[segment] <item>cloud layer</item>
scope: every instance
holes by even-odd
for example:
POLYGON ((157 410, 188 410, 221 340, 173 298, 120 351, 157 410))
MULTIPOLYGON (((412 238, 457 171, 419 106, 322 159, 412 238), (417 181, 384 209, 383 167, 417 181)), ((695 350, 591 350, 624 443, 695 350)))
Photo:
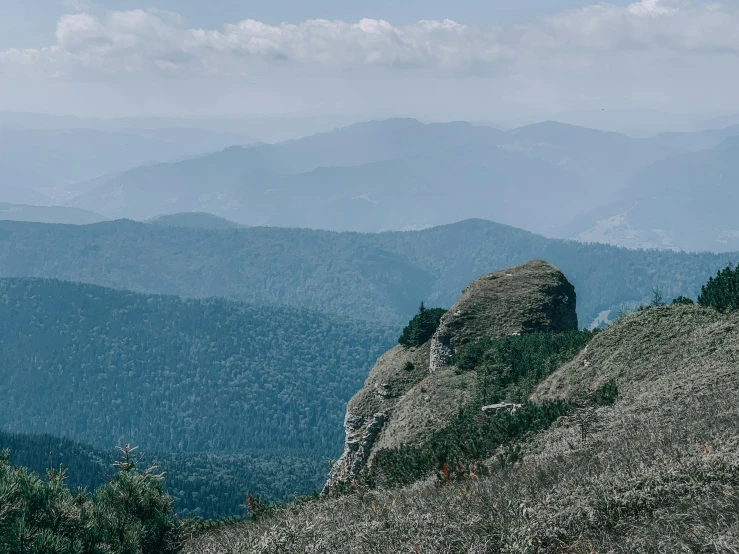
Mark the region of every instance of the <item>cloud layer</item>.
POLYGON ((466 25, 451 21, 423 21, 401 27, 382 20, 365 19, 357 22, 310 20, 295 24, 270 25, 249 19, 210 30, 189 25, 177 14, 152 9, 99 13, 77 1, 80 11, 60 18, 53 43, 43 48, 0 50, 0 102, 17 109, 38 109, 46 103, 66 101, 69 110, 87 107, 93 97, 97 111, 103 111, 103 97, 151 113, 158 110, 229 110, 316 111, 408 114, 420 106, 428 113, 451 114, 450 106, 469 108, 460 118, 489 112, 492 105, 502 112, 515 103, 527 110, 546 110, 634 106, 681 110, 705 106, 721 109, 737 109, 734 91, 739 87, 739 5, 701 0, 644 0, 624 7, 605 3, 548 15, 526 23, 505 25, 466 25))
POLYGON ((145 73, 177 74, 188 73, 239 75, 259 73, 274 68, 302 67, 353 70, 360 68, 381 68, 394 71, 427 71, 449 74, 511 75, 541 70, 575 73, 601 70, 605 64, 629 67, 663 63, 671 58, 736 56, 739 52, 739 11, 724 4, 700 4, 671 0, 644 0, 626 7, 602 4, 548 16, 527 24, 502 27, 461 25, 452 21, 423 21, 407 26, 394 26, 385 21, 365 19, 355 23, 319 20, 273 26, 249 19, 214 30, 186 27, 178 15, 155 10, 114 11, 98 17, 86 12, 63 16, 57 26, 55 43, 45 48, 28 50, 9 49, 0 53, 0 69, 8 75, 40 70, 47 76, 103 75, 145 73))

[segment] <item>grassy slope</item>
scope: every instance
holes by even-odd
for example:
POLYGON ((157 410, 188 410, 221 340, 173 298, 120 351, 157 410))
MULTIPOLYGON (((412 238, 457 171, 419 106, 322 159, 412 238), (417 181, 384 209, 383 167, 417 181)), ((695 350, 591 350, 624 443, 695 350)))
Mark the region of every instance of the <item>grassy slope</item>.
POLYGON ((739 314, 721 314, 699 307, 670 307, 629 315, 595 338, 579 356, 546 380, 535 393, 536 400, 556 396, 574 398, 598 383, 615 378, 621 391, 618 402, 597 412, 598 427, 583 444, 578 424, 566 419, 525 443, 523 460, 511 465, 490 460, 493 476, 445 486, 423 481, 404 489, 368 493, 288 507, 264 523, 233 528, 194 540, 187 547, 185 552, 291 553, 364 553, 417 552, 425 554, 503 552, 738 552, 739 536, 739 409, 735 399, 739 391, 736 361, 739 354, 739 314))

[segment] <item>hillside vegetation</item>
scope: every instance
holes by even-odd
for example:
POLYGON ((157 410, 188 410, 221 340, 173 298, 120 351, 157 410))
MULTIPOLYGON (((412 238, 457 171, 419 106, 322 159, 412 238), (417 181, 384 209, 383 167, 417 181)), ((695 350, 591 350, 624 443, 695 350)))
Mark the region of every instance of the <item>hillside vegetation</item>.
MULTIPOLYGON (((215 519, 231 516, 245 517, 244 503, 247 493, 257 494, 267 502, 288 502, 297 494, 307 494, 321 489, 328 467, 325 454, 309 453, 292 454, 280 448, 273 451, 257 450, 250 453, 235 453, 191 452, 175 453, 140 451, 142 463, 155 465, 166 474, 162 489, 172 497, 175 509, 179 517, 215 519)), ((113 448, 100 449, 70 440, 48 435, 8 433, 0 431, 0 451, 9 449, 11 465, 23 467, 44 477, 53 462, 57 470, 60 465, 66 470, 66 484, 72 491, 81 486, 91 491, 105 484, 114 474, 112 463, 117 456, 113 448)))
POLYGON ((487 459, 484 472, 462 475, 457 479, 432 477, 406 487, 373 490, 284 507, 253 525, 225 529, 190 541, 185 552, 290 553, 354 553, 421 552, 427 554, 456 553, 735 552, 739 537, 739 412, 735 400, 739 390, 736 368, 739 339, 739 313, 722 314, 705 307, 676 305, 649 309, 624 317, 594 337, 580 353, 540 383, 530 399, 536 404, 559 401, 581 406, 545 429, 487 459), (585 403, 593 390, 609 382, 615 382, 619 394, 604 406, 585 403))
POLYGON ((255 228, 216 231, 142 224, 123 220, 80 227, 7 222, 0 222, 0 276, 56 278, 142 292, 198 297, 222 296, 253 303, 296 306, 354 318, 358 317, 405 325, 423 300, 430 306, 451 306, 465 286, 481 275, 537 258, 549 260, 563 271, 579 292, 578 317, 584 327, 601 314, 615 316, 624 303, 648 301, 655 287, 660 287, 667 298, 683 295, 695 298, 706 277, 727 264, 727 255, 625 250, 610 246, 553 240, 495 223, 476 220, 414 232, 370 234, 338 233, 299 229, 255 228))
POLYGON ((341 428, 345 403, 360 386, 375 358, 397 340, 398 330, 373 323, 323 315, 294 308, 260 307, 220 299, 184 300, 175 297, 143 295, 94 286, 39 279, 0 279, 0 396, 4 399, 0 415, 0 429, 13 433, 47 433, 80 441, 107 452, 116 446, 128 443, 139 445, 144 453, 183 476, 168 483, 175 497, 183 499, 180 506, 212 515, 238 514, 247 488, 259 484, 257 491, 272 499, 284 499, 294 492, 307 493, 320 486, 327 468, 327 459, 339 455, 343 436, 341 428))

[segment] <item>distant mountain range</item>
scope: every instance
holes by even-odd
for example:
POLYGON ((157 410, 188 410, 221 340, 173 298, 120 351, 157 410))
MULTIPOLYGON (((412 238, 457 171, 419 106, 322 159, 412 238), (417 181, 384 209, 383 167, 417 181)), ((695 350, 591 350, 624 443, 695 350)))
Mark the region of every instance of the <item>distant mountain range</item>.
POLYGON ((219 150, 229 145, 254 143, 256 139, 243 135, 185 128, 131 129, 116 131, 103 131, 91 129, 22 129, 0 128, 0 201, 11 201, 3 192, 4 187, 12 186, 36 189, 52 199, 65 200, 77 190, 69 184, 113 172, 126 170, 149 163, 163 162, 190 155, 219 150))
POLYGON ((44 223, 75 224, 88 224, 106 221, 108 218, 90 211, 74 208, 59 206, 43 206, 23 204, 13 204, 4 202, 0 202, 0 220, 20 221, 44 223))
POLYGON ((273 145, 228 149, 198 158, 139 168, 117 175, 69 201, 69 205, 117 217, 145 219, 161 214, 189 211, 209 212, 244 224, 311 227, 335 230, 376 231, 422 228, 472 217, 492 219, 545 234, 574 216, 614 199, 636 170, 679 151, 668 145, 552 122, 533 125, 507 132, 488 126, 477 126, 463 122, 426 125, 408 118, 357 124, 331 132, 273 145))
MULTIPOLYGON (((619 200, 583 217, 578 224, 582 227, 575 236, 580 240, 604 242, 633 247, 658 247, 697 251, 706 250, 727 252, 739 250, 739 222, 736 216, 736 207, 739 203, 739 136, 732 136, 711 149, 696 151, 659 161, 636 173, 630 185, 622 191, 619 200)), ((739 135, 739 126, 735 130, 739 135)))
POLYGON ((238 228, 243 226, 229 220, 208 213, 200 212, 184 212, 174 214, 157 216, 146 222, 156 225, 179 227, 209 229, 231 229, 238 228))
MULTIPOLYGON (((36 190, 24 186, 16 185, 4 184, 0 181, 0 201, 7 203, 32 205, 39 206, 47 206, 53 203, 51 198, 36 190)), ((20 173, 13 172, 14 177, 11 182, 19 182, 20 173)), ((3 169, 0 169, 0 173, 2 173, 3 169)), ((34 177, 26 174, 30 178, 34 177)))
MULTIPOLYGON (((180 224, 221 228, 231 223, 205 221, 207 213, 238 225, 292 227, 365 232, 417 230, 474 218, 492 220, 552 237, 604 242, 622 246, 724 251, 739 249, 739 232, 729 216, 717 215, 699 201, 707 180, 723 178, 724 190, 713 192, 725 202, 731 202, 731 170, 715 173, 716 167, 732 168, 732 138, 739 135, 739 126, 695 132, 669 132, 643 139, 551 121, 508 130, 462 122, 424 124, 412 118, 365 122, 277 144, 219 147, 204 155, 189 155, 183 152, 208 145, 213 147, 248 137, 225 132, 190 129, 180 120, 161 120, 172 128, 143 127, 130 130, 87 129, 72 131, 33 129, 3 131, 1 142, 9 154, 0 161, 0 201, 16 204, 39 205, 59 204, 97 214, 100 219, 126 218, 147 221, 163 216, 190 213, 200 216, 176 216, 180 224), (655 196, 680 196, 685 207, 649 200, 655 196), (131 164, 158 153, 169 162, 152 162, 129 169, 131 164), (70 174, 84 171, 97 176, 68 183, 70 174), (683 225, 689 210, 691 225, 683 225), (31 150, 37 158, 28 162, 31 150)), ((77 222, 73 219, 27 218, 32 220, 77 222)))

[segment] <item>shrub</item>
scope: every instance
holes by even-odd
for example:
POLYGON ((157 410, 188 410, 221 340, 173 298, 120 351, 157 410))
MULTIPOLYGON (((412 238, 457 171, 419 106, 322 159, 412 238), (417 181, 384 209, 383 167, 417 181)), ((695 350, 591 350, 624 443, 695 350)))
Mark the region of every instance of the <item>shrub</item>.
POLYGON ((734 310, 739 307, 739 267, 733 268, 730 263, 726 268, 719 270, 715 278, 713 277, 709 278, 708 282, 702 286, 698 301, 699 305, 713 308, 721 312, 734 310))
POLYGON ((111 482, 96 490, 91 500, 90 512, 95 523, 94 528, 95 538, 117 553, 139 553, 173 554, 179 550, 179 522, 174 513, 172 498, 163 493, 163 474, 154 474, 155 467, 151 467, 142 472, 138 471, 135 449, 127 446, 119 449, 123 458, 114 465, 120 469, 111 482))
POLYGON ((42 480, 38 475, 30 473, 23 468, 10 467, 8 451, 0 452, 0 553, 11 553, 39 554, 44 553, 86 553, 92 550, 85 549, 87 525, 82 508, 86 501, 85 494, 75 495, 64 485, 65 471, 48 470, 48 480, 42 480))
POLYGON ((426 309, 422 301, 419 311, 403 330, 398 340, 399 344, 407 348, 421 346, 430 339, 438 328, 441 318, 447 311, 441 308, 426 309))
POLYGON ((677 297, 672 300, 671 305, 693 305, 695 304, 693 300, 688 297, 682 295, 677 297))
POLYGON ((599 406, 605 406, 614 404, 616 402, 619 393, 617 384, 614 380, 610 380, 602 385, 593 392, 591 399, 592 403, 599 406))
POLYGON ((152 468, 140 473, 131 455, 134 450, 126 447, 123 460, 117 464, 119 471, 111 482, 100 488, 90 497, 86 490, 70 491, 65 483, 66 470, 49 469, 46 481, 25 469, 10 466, 8 452, 0 453, 0 552, 31 554, 174 554, 180 550, 180 524, 173 512, 171 499, 162 492, 162 475, 155 475, 152 468))

